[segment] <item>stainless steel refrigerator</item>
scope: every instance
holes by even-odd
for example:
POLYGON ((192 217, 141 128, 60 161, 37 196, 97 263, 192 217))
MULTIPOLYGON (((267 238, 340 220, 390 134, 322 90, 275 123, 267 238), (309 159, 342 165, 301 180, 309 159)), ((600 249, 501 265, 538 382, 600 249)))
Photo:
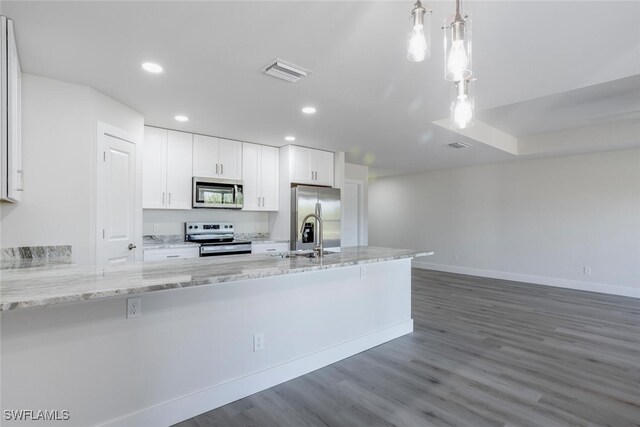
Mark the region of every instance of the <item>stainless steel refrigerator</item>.
MULTIPOLYGON (((298 186, 291 189, 291 236, 290 241, 292 250, 314 249, 314 243, 303 243, 300 231, 303 219, 307 214, 316 213, 316 204, 319 203, 321 207, 321 216, 323 221, 324 249, 339 248, 341 244, 341 200, 340 189, 323 187, 305 186, 298 186)), ((312 227, 315 234, 316 230, 315 219, 311 218, 307 220, 307 227, 312 227)))

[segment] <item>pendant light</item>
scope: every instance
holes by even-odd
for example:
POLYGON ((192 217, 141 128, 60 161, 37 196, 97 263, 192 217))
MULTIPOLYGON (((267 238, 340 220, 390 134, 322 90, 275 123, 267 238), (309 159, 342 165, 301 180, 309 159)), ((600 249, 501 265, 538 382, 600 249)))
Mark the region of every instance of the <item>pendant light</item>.
POLYGON ((444 75, 446 80, 451 81, 458 81, 470 78, 472 74, 471 61, 471 21, 468 15, 463 16, 461 12, 461 0, 456 0, 456 12, 448 25, 445 20, 444 33, 445 63, 444 68, 444 75))
POLYGON ((431 11, 427 11, 422 5, 420 0, 417 0, 411 13, 410 22, 410 27, 408 35, 407 52, 407 57, 410 62, 421 62, 430 57, 430 27, 429 23, 431 11))
POLYGON ((453 92, 450 110, 451 126, 458 129, 463 129, 471 127, 474 125, 474 98, 472 88, 472 81, 468 79, 464 79, 455 82, 453 86, 453 92))

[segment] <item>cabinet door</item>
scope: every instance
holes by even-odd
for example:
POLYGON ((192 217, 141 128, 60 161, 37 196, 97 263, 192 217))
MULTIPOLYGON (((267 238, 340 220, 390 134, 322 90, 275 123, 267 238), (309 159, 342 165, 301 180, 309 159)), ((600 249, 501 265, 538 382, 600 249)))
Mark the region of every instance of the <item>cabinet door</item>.
POLYGON ((274 147, 263 146, 261 147, 260 170, 261 193, 262 201, 262 210, 269 211, 279 211, 279 149, 274 147))
POLYGON ((143 155, 143 207, 148 209, 165 207, 167 197, 166 192, 166 161, 167 139, 167 130, 149 127, 145 127, 144 132, 143 155))
POLYGON ((226 179, 240 180, 242 177, 242 143, 238 141, 219 139, 219 160, 220 166, 219 177, 226 179))
POLYGON ((312 150, 311 170, 315 173, 315 178, 314 182, 316 185, 333 186, 334 176, 334 153, 318 150, 312 150))
POLYGON ((259 171, 260 153, 260 146, 255 144, 247 143, 243 143, 242 154, 243 159, 242 164, 242 175, 244 198, 243 210, 261 210, 261 198, 259 171))
POLYGON ((21 72, 15 39, 13 25, 13 21, 6 19, 7 29, 6 28, 7 38, 6 52, 7 58, 7 84, 6 88, 7 92, 7 151, 5 154, 7 157, 7 170, 5 175, 7 180, 6 195, 10 201, 20 201, 22 196, 23 176, 21 152, 21 72))
POLYGON ((156 249, 145 249, 143 255, 145 261, 151 261, 171 259, 176 259, 195 258, 199 257, 199 246, 192 246, 194 247, 180 248, 156 249))
POLYGON ((193 135, 188 133, 172 131, 168 131, 167 156, 167 202, 166 207, 170 209, 191 209, 192 205, 192 147, 193 135))
POLYGON ((311 167, 311 159, 310 154, 312 150, 307 148, 295 146, 290 146, 290 181, 295 183, 314 184, 314 182, 311 167))
POLYGON ((219 149, 218 138, 200 135, 193 135, 193 176, 214 178, 218 177, 219 171, 219 149))
POLYGON ((252 243, 252 253, 281 253, 289 251, 289 243, 252 243))

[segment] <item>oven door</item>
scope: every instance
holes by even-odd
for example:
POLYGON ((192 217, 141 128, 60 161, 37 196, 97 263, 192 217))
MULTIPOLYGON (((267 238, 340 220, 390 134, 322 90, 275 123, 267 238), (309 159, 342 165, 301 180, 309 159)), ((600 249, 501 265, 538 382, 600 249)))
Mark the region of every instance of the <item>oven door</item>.
POLYGON ((240 209, 243 207, 243 190, 241 181, 213 179, 209 178, 193 177, 193 208, 217 208, 240 209))

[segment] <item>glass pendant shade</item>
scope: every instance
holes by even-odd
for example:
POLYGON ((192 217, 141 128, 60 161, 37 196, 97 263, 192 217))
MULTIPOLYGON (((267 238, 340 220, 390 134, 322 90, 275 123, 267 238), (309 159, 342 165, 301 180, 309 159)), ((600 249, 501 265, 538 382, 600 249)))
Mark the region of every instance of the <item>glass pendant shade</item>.
POLYGON ((450 112, 451 126, 456 129, 463 129, 471 127, 474 125, 474 116, 475 110, 474 106, 473 85, 469 80, 464 79, 456 82, 452 87, 452 91, 450 112))
POLYGON ((418 1, 413 10, 410 19, 410 26, 407 41, 407 57, 410 62, 421 62, 430 57, 430 12, 423 8, 420 2, 418 1))
POLYGON ((470 78, 472 75, 472 54, 471 31, 471 19, 467 14, 457 14, 445 21, 444 29, 444 48, 445 52, 444 73, 445 79, 449 81, 458 81, 470 78))

